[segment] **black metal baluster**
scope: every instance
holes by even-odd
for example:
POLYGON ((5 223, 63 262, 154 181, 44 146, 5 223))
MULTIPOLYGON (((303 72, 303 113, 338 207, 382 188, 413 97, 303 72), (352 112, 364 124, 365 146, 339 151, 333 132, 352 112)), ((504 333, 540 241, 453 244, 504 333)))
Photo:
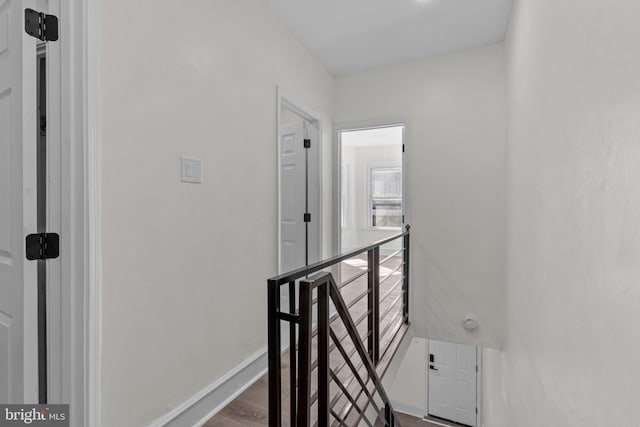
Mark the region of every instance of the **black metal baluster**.
POLYGON ((403 319, 405 323, 409 323, 409 271, 410 239, 410 225, 406 225, 406 233, 403 238, 404 248, 404 255, 403 253, 404 263, 403 275, 404 277, 403 288, 404 292, 403 303, 403 319))
POLYGON ((278 316, 280 309, 280 285, 275 280, 268 280, 268 360, 269 370, 268 375, 269 397, 269 427, 281 427, 281 369, 280 350, 281 346, 280 333, 280 322, 278 316))
MULTIPOLYGON (((297 396, 296 389, 298 376, 296 358, 296 324, 293 322, 289 322, 290 328, 290 345, 289 349, 290 371, 290 418, 291 426, 295 426, 295 422, 297 414, 297 401, 296 403, 297 396)), ((295 315, 296 313, 296 288, 295 290, 296 282, 294 281, 289 282, 289 313, 295 315)))
POLYGON ((368 348, 368 352, 371 359, 374 360, 375 350, 375 343, 374 339, 375 331, 375 309, 374 278, 375 271, 373 267, 374 265, 374 258, 373 249, 367 252, 368 278, 367 276, 368 302, 368 336, 367 340, 368 348))
POLYGON ((297 390, 298 394, 297 403, 297 427, 306 427, 310 425, 311 370, 312 320, 312 288, 307 281, 300 282, 299 317, 300 321, 299 326, 298 351, 298 385, 297 390))
POLYGON ((318 371, 318 426, 329 426, 330 409, 329 404, 330 399, 329 386, 329 359, 330 355, 329 350, 329 322, 330 318, 329 311, 329 283, 323 283, 318 288, 318 371))
POLYGON ((380 349, 380 300, 379 296, 380 292, 380 247, 378 246, 373 249, 373 262, 372 266, 373 272, 373 290, 374 312, 373 320, 374 324, 374 332, 373 336, 374 346, 374 351, 372 359, 375 365, 377 365, 379 361, 380 349))
POLYGON ((387 402, 385 405, 385 422, 386 426, 393 427, 392 420, 392 411, 390 406, 387 402))

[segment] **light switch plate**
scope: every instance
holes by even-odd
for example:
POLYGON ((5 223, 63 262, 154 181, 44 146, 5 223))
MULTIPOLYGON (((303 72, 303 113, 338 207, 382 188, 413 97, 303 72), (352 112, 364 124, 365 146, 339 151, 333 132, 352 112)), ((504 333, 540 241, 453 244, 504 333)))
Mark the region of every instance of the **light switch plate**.
POLYGON ((202 179, 202 169, 201 160, 197 159, 191 159, 182 157, 181 162, 181 181, 189 183, 201 183, 202 179))

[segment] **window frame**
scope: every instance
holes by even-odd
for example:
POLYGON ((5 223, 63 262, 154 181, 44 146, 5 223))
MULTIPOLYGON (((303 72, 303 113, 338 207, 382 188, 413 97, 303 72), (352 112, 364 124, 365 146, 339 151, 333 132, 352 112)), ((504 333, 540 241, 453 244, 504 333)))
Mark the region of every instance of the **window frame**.
POLYGON ((367 228, 371 230, 402 230, 402 217, 404 214, 403 200, 404 190, 404 184, 403 169, 402 165, 376 165, 375 164, 367 166, 367 193, 365 211, 367 228), (398 200, 400 203, 400 207, 401 225, 397 226, 383 226, 373 225, 373 206, 374 200, 387 201, 394 201, 398 200), (398 171, 400 174, 400 187, 399 196, 388 197, 382 196, 374 197, 373 192, 373 182, 374 184, 373 174, 377 171, 398 171))

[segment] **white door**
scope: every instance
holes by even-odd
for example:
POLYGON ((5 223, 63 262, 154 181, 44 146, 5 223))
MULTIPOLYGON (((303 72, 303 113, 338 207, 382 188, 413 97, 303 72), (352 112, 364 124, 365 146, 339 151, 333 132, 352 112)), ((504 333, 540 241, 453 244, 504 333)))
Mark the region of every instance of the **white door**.
POLYGON ((34 8, 34 2, 15 0, 0 0, 0 402, 23 403, 37 403, 37 263, 25 260, 25 235, 36 232, 36 192, 36 39, 25 34, 24 27, 24 8, 34 8))
POLYGON ((305 225, 304 220, 306 191, 305 178, 305 154, 303 121, 282 125, 280 129, 280 201, 280 227, 281 231, 280 242, 280 272, 286 272, 305 265, 305 225))
POLYGON ((476 347, 433 340, 429 340, 428 371, 428 414, 459 423, 476 427, 476 413, 477 351, 476 347))

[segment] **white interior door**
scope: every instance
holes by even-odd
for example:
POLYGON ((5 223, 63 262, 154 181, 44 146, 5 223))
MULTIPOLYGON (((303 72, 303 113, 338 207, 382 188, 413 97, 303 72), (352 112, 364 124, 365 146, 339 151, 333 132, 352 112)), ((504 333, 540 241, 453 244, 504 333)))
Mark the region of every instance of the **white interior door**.
POLYGON ((476 347, 433 340, 429 340, 428 371, 428 414, 459 423, 476 427, 476 415, 477 351, 476 347))
POLYGON ((304 136, 303 121, 282 125, 280 129, 280 205, 280 272, 286 272, 305 265, 305 225, 304 221, 305 205, 305 149, 303 145, 304 136))
POLYGON ((36 114, 36 39, 25 34, 24 27, 24 8, 34 8, 33 1, 0 0, 0 402, 23 403, 37 403, 37 263, 25 260, 25 236, 36 231, 37 184, 36 179, 36 143, 37 139, 36 114))

